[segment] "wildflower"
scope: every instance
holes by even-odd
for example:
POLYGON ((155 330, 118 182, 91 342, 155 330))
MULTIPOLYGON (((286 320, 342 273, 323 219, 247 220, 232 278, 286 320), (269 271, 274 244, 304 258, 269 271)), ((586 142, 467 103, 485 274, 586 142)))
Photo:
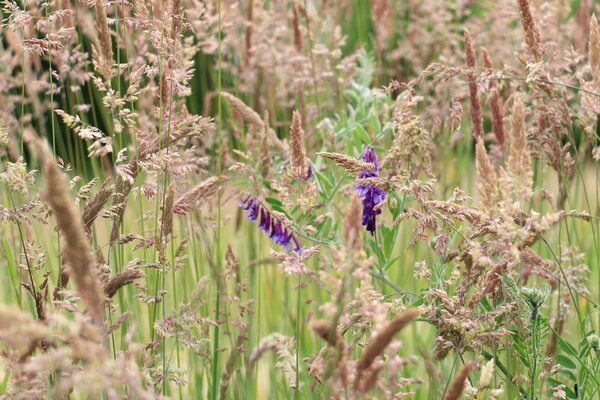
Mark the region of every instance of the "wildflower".
MULTIPOLYGON (((381 214, 381 210, 378 206, 385 200, 386 194, 383 190, 373 185, 359 185, 356 186, 359 196, 362 200, 363 210, 361 224, 373 235, 376 229, 376 216, 381 214)), ((369 145, 364 149, 361 160, 374 166, 372 170, 363 170, 358 177, 359 179, 374 178, 379 178, 379 170, 377 157, 373 149, 369 145)))
POLYGON ((527 302, 532 308, 532 313, 531 320, 536 321, 538 315, 539 309, 545 300, 547 296, 542 290, 535 288, 523 287, 521 289, 521 293, 527 302))
POLYGON ((600 337, 596 334, 592 334, 588 336, 587 340, 590 347, 591 348, 596 352, 598 352, 600 348, 600 337))
POLYGON ((254 223, 259 220, 258 228, 268 234, 270 239, 275 243, 282 246, 288 251, 292 249, 292 243, 295 247, 292 251, 301 253, 302 255, 304 251, 299 240, 292 230, 284 226, 281 221, 274 216, 272 214, 269 210, 262 206, 258 200, 249 196, 248 196, 240 202, 239 205, 246 213, 248 219, 254 223))

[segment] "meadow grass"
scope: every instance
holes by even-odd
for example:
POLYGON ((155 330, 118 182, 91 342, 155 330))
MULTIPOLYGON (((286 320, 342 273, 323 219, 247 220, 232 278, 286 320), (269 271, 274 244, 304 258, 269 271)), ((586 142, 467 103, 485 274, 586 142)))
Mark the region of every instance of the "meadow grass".
POLYGON ((218 399, 325 398, 506 399, 597 398, 600 394, 600 340, 597 334, 600 297, 600 218, 597 117, 600 113, 600 35, 590 2, 481 1, 463 5, 450 1, 249 1, 91 2, 26 0, 5 2, 2 13, 0 110, 0 286, 0 398, 205 398, 218 399), (486 46, 492 67, 481 56, 486 46))

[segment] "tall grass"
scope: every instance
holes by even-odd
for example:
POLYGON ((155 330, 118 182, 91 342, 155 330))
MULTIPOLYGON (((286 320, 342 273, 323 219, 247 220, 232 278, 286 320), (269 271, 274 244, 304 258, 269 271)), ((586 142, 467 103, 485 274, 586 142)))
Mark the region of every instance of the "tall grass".
POLYGON ((598 311, 600 274, 599 171, 600 34, 591 2, 507 0, 458 3, 450 1, 258 1, 254 0, 94 2, 28 0, 3 2, 0 44, 0 235, 0 398, 209 398, 213 399, 320 398, 513 399, 598 398, 600 389, 598 311))

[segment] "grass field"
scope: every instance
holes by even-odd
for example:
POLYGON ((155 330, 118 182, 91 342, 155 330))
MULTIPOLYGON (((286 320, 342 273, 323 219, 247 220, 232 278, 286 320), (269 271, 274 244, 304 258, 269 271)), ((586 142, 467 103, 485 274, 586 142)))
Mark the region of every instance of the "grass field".
POLYGON ((5 0, 0 16, 0 399, 595 399, 600 398, 600 124, 600 32, 593 0, 420 0, 118 0, 5 0))

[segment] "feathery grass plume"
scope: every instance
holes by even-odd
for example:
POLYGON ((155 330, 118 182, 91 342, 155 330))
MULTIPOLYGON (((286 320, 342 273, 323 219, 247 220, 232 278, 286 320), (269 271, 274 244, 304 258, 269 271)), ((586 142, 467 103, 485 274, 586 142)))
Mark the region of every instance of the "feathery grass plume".
POLYGON ((91 232, 91 227, 93 223, 108 200, 112 194, 114 189, 114 186, 110 184, 110 179, 106 179, 100 190, 88 201, 86 203, 83 209, 82 218, 83 224, 88 236, 91 232))
POLYGON ((431 166, 432 140, 431 134, 423 125, 422 119, 415 115, 412 108, 416 105, 412 91, 405 91, 394 100, 392 125, 394 133, 394 138, 391 146, 388 150, 382 162, 382 169, 387 169, 392 177, 400 174, 403 168, 403 164, 410 167, 410 176, 417 177, 422 171, 432 177, 431 166))
POLYGON ((479 392, 483 392, 487 388, 491 385, 490 384, 494 371, 495 359, 491 358, 487 363, 481 366, 480 377, 478 382, 477 389, 479 392))
POLYGON ((231 378, 236 370, 236 362, 240 357, 241 352, 243 349, 244 342, 248 339, 247 334, 248 324, 244 322, 241 322, 240 330, 237 336, 235 344, 232 348, 226 363, 225 368, 221 376, 221 379, 219 391, 219 398, 222 400, 226 400, 227 391, 230 384, 231 378))
POLYGON ((354 384, 355 390, 360 389, 360 384, 363 373, 369 368, 374 361, 385 349, 393 339, 395 335, 413 320, 420 315, 420 311, 416 309, 408 309, 391 321, 378 332, 370 341, 366 347, 356 365, 356 370, 354 384))
POLYGON ((312 322, 311 327, 312 330, 332 347, 337 348, 338 346, 345 347, 343 339, 332 327, 328 322, 321 320, 317 320, 312 322))
POLYGON ((293 17, 292 21, 293 29, 294 47, 298 53, 302 53, 303 48, 302 39, 300 28, 300 24, 298 7, 297 0, 292 0, 292 9, 293 17))
POLYGON ((475 139, 483 136, 483 123, 482 119, 481 106, 478 95, 477 78, 474 68, 476 68, 476 61, 475 50, 473 46, 471 37, 467 28, 463 28, 465 51, 465 55, 466 63, 469 68, 474 70, 468 73, 470 101, 470 110, 472 125, 472 132, 475 139))
POLYGON ((337 372, 339 375, 342 386, 346 388, 348 381, 348 375, 346 358, 347 356, 347 345, 343 338, 330 323, 322 320, 316 320, 311 323, 311 328, 315 333, 329 344, 333 348, 337 351, 336 362, 337 368, 337 372))
POLYGON ((578 51, 582 53, 585 52, 586 42, 588 38, 588 29, 590 24, 591 12, 591 4, 593 0, 580 0, 578 9, 574 19, 574 21, 576 24, 576 29, 573 33, 573 38, 574 44, 578 51))
MULTIPOLYGON (((113 194, 114 186, 110 184, 110 179, 106 179, 101 188, 93 197, 88 200, 84 206, 81 219, 86 233, 89 237, 91 234, 91 229, 92 225, 102 209, 112 194, 113 194)), ((62 265, 60 269, 59 279, 53 293, 53 297, 56 301, 61 298, 60 291, 66 287, 69 282, 69 275, 66 266, 62 265)))
POLYGON ((384 369, 385 365, 384 363, 380 363, 369 368, 370 371, 364 382, 360 391, 366 393, 370 391, 376 384, 380 374, 383 369, 384 369))
POLYGON ((487 154, 482 138, 481 137, 477 139, 476 150, 476 169, 479 180, 478 185, 478 190, 484 210, 488 212, 492 211, 497 204, 498 197, 497 176, 493 166, 487 154))
MULTIPOLYGON (((500 145, 504 145, 505 136, 504 133, 503 108, 502 99, 499 93, 496 81, 491 79, 490 84, 490 93, 489 101, 492 117, 492 130, 497 141, 500 145)), ((493 66, 491 58, 486 48, 482 48, 482 50, 484 65, 491 74, 493 66)))
POLYGON ((69 193, 69 184, 66 178, 59 168, 57 163, 48 146, 41 138, 30 138, 36 147, 43 161, 46 180, 45 199, 52 209, 59 228, 64 238, 63 254, 67 265, 70 278, 74 281, 77 290, 86 305, 91 316, 96 325, 101 328, 104 323, 104 295, 97 275, 96 264, 80 215, 69 193))
POLYGON ((290 129, 290 150, 291 148, 290 160, 291 174, 294 179, 305 179, 307 176, 306 155, 304 147, 304 133, 301 124, 301 117, 298 111, 294 111, 292 117, 292 121, 290 129))
POLYGON ((182 17, 183 8, 181 0, 172 0, 171 9, 171 19, 172 23, 170 36, 172 40, 175 40, 179 34, 181 29, 182 17))
POLYGON ((535 24, 530 8, 530 4, 529 0, 517 0, 518 2, 522 28, 524 33, 527 49, 530 55, 534 60, 536 62, 540 60, 542 53, 540 46, 540 34, 535 24))
POLYGON ((19 358, 27 357, 43 339, 51 335, 51 329, 45 324, 37 321, 28 313, 24 312, 13 306, 0 304, 0 342, 6 344, 11 351, 19 353, 19 358))
POLYGON ((507 166, 509 175, 515 186, 516 195, 521 199, 527 200, 532 196, 533 173, 531 169, 531 159, 525 129, 525 115, 524 104, 521 97, 518 93, 513 96, 513 105, 511 115, 511 128, 509 132, 510 147, 508 155, 507 166))
POLYGON ((73 21, 71 13, 71 8, 70 1, 68 0, 61 0, 60 7, 63 10, 67 12, 63 20, 64 21, 63 26, 65 28, 73 28, 73 21))
POLYGON ((596 88, 596 91, 600 91, 600 30, 596 16, 593 13, 590 20, 589 33, 589 46, 588 51, 589 61, 592 73, 593 80, 596 88))
POLYGON ((346 215, 344 221, 344 237, 346 246, 354 250, 359 250, 362 248, 361 231, 361 220, 362 208, 361 201, 357 193, 353 193, 346 210, 346 215))
POLYGON ((359 160, 341 153, 324 152, 320 152, 316 154, 318 155, 331 160, 346 170, 353 175, 358 176, 365 171, 375 171, 375 164, 359 160))
POLYGON ((473 366, 471 362, 466 362, 462 367, 456 376, 446 394, 444 397, 444 400, 458 400, 464 389, 465 383, 468 378, 468 375, 471 370, 473 366))
POLYGON ((228 178, 224 176, 212 176, 194 187, 182 195, 174 202, 173 211, 176 214, 185 215, 193 209, 203 203, 207 199, 217 193, 220 187, 221 183, 225 181, 228 178))
POLYGON ((267 110, 264 113, 262 134, 260 140, 260 149, 259 158, 261 177, 266 178, 269 174, 272 162, 269 150, 269 114, 267 110))
POLYGON ((107 298, 110 299, 116 294, 119 289, 133 282, 137 279, 145 277, 145 273, 141 270, 137 269, 128 269, 121 272, 109 279, 104 288, 104 292, 107 298))
POLYGON ((95 0, 95 7, 97 23, 96 27, 99 42, 98 45, 100 49, 99 71, 108 81, 112 76, 112 69, 113 59, 112 42, 110 30, 108 24, 106 12, 104 8, 104 0, 95 0))
POLYGON ((227 99, 234 111, 240 114, 241 117, 250 125, 247 134, 247 141, 248 147, 252 149, 257 136, 258 136, 263 129, 267 129, 268 135, 268 140, 278 149, 281 154, 287 153, 287 145, 281 140, 277 136, 275 132, 272 128, 264 128, 263 120, 258 113, 248 106, 241 100, 230 93, 226 92, 222 92, 221 95, 223 98, 227 99))
POLYGON ((170 86, 169 82, 170 76, 170 71, 168 67, 165 67, 163 71, 161 76, 160 83, 161 83, 159 93, 157 93, 157 101, 158 105, 163 111, 164 116, 167 117, 170 111, 170 86))
POLYGON ((113 203, 113 208, 116 208, 112 220, 112 225, 109 240, 109 244, 114 244, 119 237, 121 224, 127 203, 128 196, 133 186, 133 182, 138 173, 138 164, 135 159, 126 166, 122 168, 126 172, 122 174, 118 174, 116 180, 113 203))
POLYGON ((248 4, 246 29, 245 36, 245 51, 244 62, 245 66, 248 66, 252 55, 252 44, 253 22, 253 18, 254 0, 249 0, 248 4))
POLYGON ((168 188, 164 189, 167 191, 162 206, 161 231, 162 237, 166 239, 173 232, 174 196, 174 191, 172 183, 168 188))
POLYGON ((263 121, 259 114, 254 111, 253 109, 248 106, 241 100, 232 94, 224 91, 220 93, 223 98, 227 99, 233 109, 242 116, 243 119, 248 123, 257 127, 262 127, 263 121))

